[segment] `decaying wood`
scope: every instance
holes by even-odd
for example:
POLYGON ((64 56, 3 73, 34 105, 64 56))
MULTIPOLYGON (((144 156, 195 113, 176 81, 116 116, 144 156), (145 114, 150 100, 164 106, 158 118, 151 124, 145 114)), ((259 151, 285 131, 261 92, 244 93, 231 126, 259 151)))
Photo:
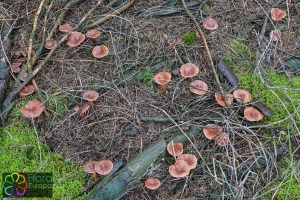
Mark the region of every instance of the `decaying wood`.
POLYGON ((220 60, 217 66, 218 69, 220 73, 224 75, 224 76, 229 82, 230 83, 235 87, 238 87, 239 85, 238 79, 237 78, 233 73, 228 67, 223 60, 220 60))
POLYGON ((269 108, 265 106, 262 102, 258 101, 255 101, 250 104, 252 105, 259 110, 266 116, 268 117, 272 117, 274 115, 274 111, 273 111, 269 108))

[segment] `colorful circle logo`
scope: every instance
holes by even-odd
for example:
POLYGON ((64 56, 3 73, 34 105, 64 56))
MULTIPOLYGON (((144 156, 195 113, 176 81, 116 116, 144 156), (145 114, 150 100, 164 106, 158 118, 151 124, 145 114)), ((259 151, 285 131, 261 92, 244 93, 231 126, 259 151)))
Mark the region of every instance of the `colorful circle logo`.
POLYGON ((19 175, 21 174, 15 172, 5 176, 3 184, 3 186, 5 194, 9 196, 14 198, 22 196, 25 194, 27 187, 28 189, 28 184, 24 175, 19 175))

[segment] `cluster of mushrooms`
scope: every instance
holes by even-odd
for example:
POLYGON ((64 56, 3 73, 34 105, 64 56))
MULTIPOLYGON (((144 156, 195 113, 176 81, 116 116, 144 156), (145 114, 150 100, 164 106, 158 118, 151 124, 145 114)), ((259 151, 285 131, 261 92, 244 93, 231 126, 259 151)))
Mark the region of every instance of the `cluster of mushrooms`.
POLYGON ((85 172, 88 173, 93 174, 93 176, 96 180, 98 174, 103 176, 108 174, 112 171, 113 167, 113 163, 109 160, 102 160, 100 161, 92 161, 85 164, 84 167, 83 166, 85 172))
MULTIPOLYGON (((271 16, 272 20, 276 22, 276 23, 280 21, 284 18, 285 18, 287 14, 286 11, 282 10, 278 8, 272 8, 271 11, 271 16)), ((270 37, 272 41, 277 42, 281 40, 281 31, 277 29, 270 31, 270 37)))

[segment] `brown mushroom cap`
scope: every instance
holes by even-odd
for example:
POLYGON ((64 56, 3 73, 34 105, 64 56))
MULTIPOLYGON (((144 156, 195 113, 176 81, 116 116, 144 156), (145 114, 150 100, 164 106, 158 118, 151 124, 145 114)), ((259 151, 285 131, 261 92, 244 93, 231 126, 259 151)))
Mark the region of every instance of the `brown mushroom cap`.
POLYGON ((251 106, 244 109, 244 115, 245 119, 252 122, 255 121, 261 121, 259 120, 263 119, 264 115, 258 110, 255 108, 251 106))
POLYGON ((182 154, 183 152, 183 144, 181 143, 173 143, 173 141, 170 141, 167 146, 167 151, 170 155, 174 156, 178 156, 182 154))
POLYGON ((102 160, 98 162, 95 166, 95 170, 98 174, 102 175, 106 175, 110 173, 112 171, 113 167, 113 163, 109 160, 102 160))
POLYGON ((183 154, 178 156, 178 160, 182 160, 184 161, 189 165, 190 169, 192 169, 196 168, 197 164, 197 160, 196 156, 195 156, 191 154, 183 154))
POLYGON ((171 79, 171 74, 168 72, 162 71, 164 72, 159 72, 156 74, 155 75, 153 79, 157 84, 162 85, 166 85, 171 79))
POLYGON ((276 29, 274 31, 273 29, 270 33, 270 37, 272 41, 276 42, 281 40, 281 31, 276 29))
POLYGON ((35 87, 32 85, 30 84, 28 85, 23 88, 22 89, 20 92, 20 96, 27 96, 33 94, 35 90, 35 87))
POLYGON ((190 78, 196 76, 199 72, 199 68, 195 65, 191 63, 185 63, 187 64, 183 64, 180 68, 180 73, 182 77, 186 78, 190 78))
POLYGON ((190 172, 190 167, 185 161, 181 160, 177 160, 174 165, 170 165, 169 168, 169 172, 171 176, 177 178, 181 178, 187 176, 190 172))
POLYGON ((160 183, 159 179, 151 177, 147 178, 147 179, 144 184, 145 184, 145 187, 149 189, 154 190, 158 188, 159 188, 160 184, 160 183))
POLYGON ((85 37, 85 35, 79 32, 73 32, 68 36, 68 40, 67 45, 71 47, 75 47, 79 45, 84 41, 85 37))
POLYGON ((19 73, 20 69, 20 67, 23 63, 23 61, 16 61, 10 64, 12 65, 9 67, 11 67, 11 71, 14 73, 19 73))
POLYGON ((72 26, 68 23, 66 23, 64 24, 59 26, 59 29, 60 31, 65 33, 73 30, 72 26))
POLYGON ((196 81, 193 81, 190 85, 189 89, 192 93, 200 95, 204 95, 207 91, 208 90, 208 86, 204 81, 198 80, 194 80, 196 81))
POLYGON ((278 8, 272 8, 271 11, 271 15, 272 21, 273 19, 276 23, 277 22, 281 20, 285 17, 286 17, 287 14, 286 11, 282 10, 278 8))
POLYGON ((49 40, 47 40, 45 44, 45 48, 48 49, 52 49, 56 47, 57 45, 57 41, 53 39, 49 40))
POLYGON ((220 146, 224 146, 223 147, 228 145, 229 141, 229 137, 227 133, 223 132, 221 132, 215 139, 215 143, 220 146))
POLYGON ((211 140, 215 138, 221 131, 222 133, 222 128, 219 126, 215 124, 207 124, 203 129, 203 133, 207 139, 211 140))
POLYGON ((252 97, 251 93, 249 91, 241 89, 238 89, 234 91, 233 94, 234 98, 239 102, 243 103, 247 103, 251 101, 252 97))
POLYGON ((90 102, 96 101, 99 97, 99 93, 97 91, 93 90, 88 90, 84 92, 83 95, 83 99, 84 99, 90 102))
POLYGON ((86 37, 91 38, 96 38, 101 35, 101 32, 100 31, 95 29, 90 29, 92 30, 88 30, 86 33, 86 37))
POLYGON ((92 55, 96 58, 102 58, 108 55, 109 54, 109 50, 107 46, 103 45, 98 46, 94 47, 93 52, 92 50, 92 55))
POLYGON ((22 81, 25 81, 27 79, 28 75, 28 73, 27 72, 23 72, 23 73, 20 77, 21 82, 22 81))
MULTIPOLYGON (((218 104, 222 106, 223 107, 227 106, 226 105, 225 100, 224 102, 223 96, 219 93, 215 93, 215 98, 218 104)), ((229 105, 233 104, 232 103, 234 98, 232 94, 225 94, 227 103, 229 105)))
POLYGON ((36 100, 32 100, 28 102, 21 110, 21 112, 25 117, 30 118, 35 118, 39 116, 40 116, 43 111, 45 107, 44 106, 40 101, 36 100))
POLYGON ((208 30, 213 31, 211 30, 216 30, 218 27, 218 22, 214 19, 210 17, 207 18, 203 20, 203 27, 208 30))
POLYGON ((84 165, 84 171, 88 173, 94 173, 96 164, 99 162, 96 161, 92 161, 87 163, 84 165))
MULTIPOLYGON (((29 50, 30 49, 26 48, 22 50, 22 53, 24 57, 28 56, 28 52, 29 50)), ((35 53, 35 52, 32 48, 32 55, 36 54, 35 53)))

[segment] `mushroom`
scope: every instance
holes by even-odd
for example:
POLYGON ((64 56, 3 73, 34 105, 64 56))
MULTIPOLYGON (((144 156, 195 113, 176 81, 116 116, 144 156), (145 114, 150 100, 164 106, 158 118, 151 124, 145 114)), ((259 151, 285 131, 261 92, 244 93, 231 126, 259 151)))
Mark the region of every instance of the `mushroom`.
POLYGON ((34 121, 35 118, 39 117, 44 110, 45 108, 44 106, 40 101, 36 100, 32 100, 28 102, 25 106, 26 107, 21 108, 21 112, 25 117, 30 118, 34 121))
POLYGON ((32 85, 30 84, 28 85, 23 88, 22 89, 20 92, 20 96, 27 96, 33 94, 35 90, 35 87, 32 85))
MULTIPOLYGON (((22 53, 24 57, 27 57, 28 55, 28 50, 29 52, 28 48, 26 48, 22 50, 22 53)), ((35 52, 32 48, 32 55, 36 54, 35 53, 35 52)))
POLYGON ((167 41, 168 46, 170 47, 176 44, 176 39, 174 38, 168 38, 167 41))
POLYGON ((249 91, 241 89, 238 89, 234 91, 233 94, 234 98, 239 102, 243 103, 247 103, 251 101, 252 97, 251 93, 249 91))
POLYGON ((113 163, 109 160, 103 160, 99 161, 97 164, 96 162, 95 169, 95 170, 98 174, 102 175, 106 175, 110 173, 112 171, 113 167, 113 163))
POLYGON ((24 82, 24 80, 25 82, 28 76, 28 73, 27 72, 23 72, 21 76, 20 75, 20 80, 24 82))
POLYGON ((16 61, 10 64, 12 65, 10 67, 12 72, 15 73, 19 73, 20 69, 20 67, 23 63, 23 61, 16 61))
POLYGON ((182 160, 186 162, 189 166, 190 169, 192 169, 196 168, 197 164, 197 160, 196 156, 195 156, 191 154, 183 154, 178 156, 178 160, 182 160))
POLYGON ((171 155, 176 157, 177 156, 181 155, 183 152, 183 144, 178 142, 179 143, 175 143, 172 141, 170 141, 167 146, 167 152, 171 155))
POLYGON ((92 55, 96 58, 102 58, 108 55, 109 54, 109 50, 107 46, 103 45, 98 46, 94 47, 93 52, 92 50, 92 55))
POLYGON ((246 120, 251 121, 249 122, 260 121, 262 118, 263 120, 264 115, 258 110, 255 108, 251 106, 244 109, 244 116, 246 120))
POLYGON ((180 73, 182 77, 186 78, 190 78, 196 76, 199 72, 199 68, 195 65, 191 63, 185 63, 187 64, 183 64, 180 68, 180 73))
POLYGON ((62 32, 66 33, 72 31, 73 29, 71 25, 69 23, 65 23, 65 24, 59 26, 59 30, 62 32))
POLYGON ((221 131, 222 133, 222 128, 219 126, 215 124, 207 124, 203 129, 203 133, 207 139, 211 140, 215 138, 221 131))
POLYGON ((215 93, 215 98, 218 104, 222 106, 222 107, 226 107, 226 104, 227 103, 228 106, 232 104, 234 98, 232 94, 225 94, 226 98, 226 102, 225 104, 225 102, 222 95, 219 93, 215 93))
POLYGON ((272 8, 271 11, 271 15, 272 21, 273 19, 276 23, 277 22, 281 20, 285 17, 286 17, 287 14, 286 11, 282 10, 278 8, 272 8))
POLYGON ((155 75, 153 79, 157 84, 161 85, 161 89, 162 93, 165 93, 165 86, 169 81, 170 83, 171 78, 171 74, 169 72, 163 71, 164 72, 159 72, 156 74, 155 75))
POLYGON ((53 39, 49 40, 48 39, 45 43, 45 48, 50 50, 51 49, 55 48, 57 45, 57 41, 53 39))
POLYGON ((83 99, 89 101, 91 106, 91 109, 94 110, 94 106, 93 102, 97 100, 99 97, 99 93, 97 91, 93 90, 88 90, 84 92, 83 95, 83 99))
POLYGON ((189 89, 192 93, 200 95, 204 95, 207 91, 208 90, 208 86, 204 81, 198 80, 194 80, 196 81, 193 81, 190 85, 189 89))
POLYGON ((223 146, 223 147, 228 145, 229 141, 229 137, 227 133, 223 132, 221 132, 215 139, 215 144, 220 145, 218 146, 223 146))
POLYGON ((79 105, 75 105, 73 109, 76 113, 80 111, 81 107, 79 105))
POLYGON ((172 177, 178 178, 182 178, 186 176, 190 173, 190 167, 185 161, 181 160, 177 160, 174 165, 170 165, 169 168, 169 172, 172 177))
POLYGON ((160 183, 159 179, 151 177, 147 178, 147 179, 144 184, 145 184, 145 187, 151 190, 155 190, 155 189, 159 188, 160 184, 160 183))
POLYGON ((97 176, 97 174, 95 170, 95 167, 98 162, 96 161, 92 161, 87 163, 83 166, 85 167, 83 167, 85 172, 93 174, 93 176, 96 180, 97 176))
POLYGON ((281 31, 276 29, 274 31, 273 29, 270 33, 270 37, 272 41, 277 42, 281 40, 281 31))
POLYGON ((218 27, 218 22, 214 19, 210 17, 207 17, 207 18, 203 20, 203 26, 206 30, 211 31, 216 30, 218 27))
POLYGON ((85 35, 87 36, 85 37, 91 38, 94 44, 95 43, 97 42, 97 36, 98 38, 101 34, 101 32, 100 31, 95 29, 90 29, 92 30, 88 30, 85 35))
POLYGON ((67 41, 68 46, 73 47, 75 47, 79 45, 84 41, 85 37, 85 35, 79 32, 72 32, 68 37, 68 43, 67 41))
POLYGON ((82 119, 84 119, 86 115, 86 113, 90 108, 90 103, 84 103, 81 109, 81 115, 82 119))

